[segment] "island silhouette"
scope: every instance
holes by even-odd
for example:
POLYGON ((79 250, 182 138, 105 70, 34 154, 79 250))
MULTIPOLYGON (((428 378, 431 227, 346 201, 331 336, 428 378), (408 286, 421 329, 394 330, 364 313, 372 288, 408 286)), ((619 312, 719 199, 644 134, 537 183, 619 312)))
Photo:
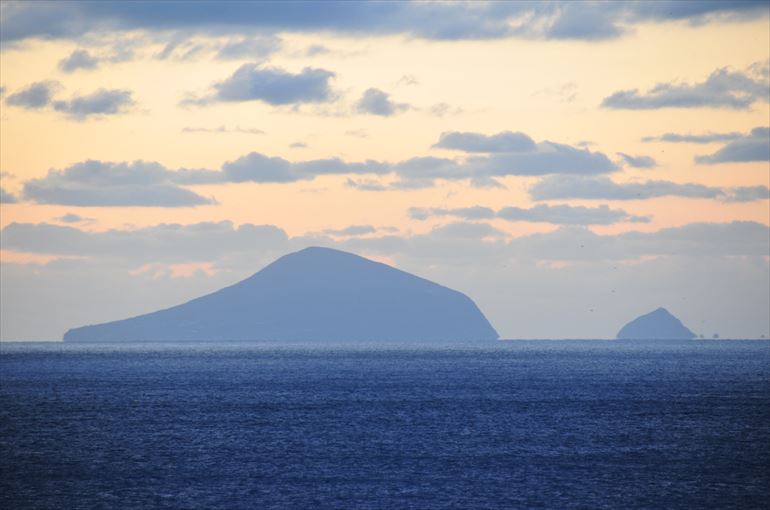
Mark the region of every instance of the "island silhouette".
POLYGON ((498 334, 473 301, 464 294, 384 264, 354 254, 327 248, 311 247, 281 257, 252 276, 233 285, 174 307, 122 320, 70 329, 62 337, 65 342, 169 342, 195 341, 404 341, 462 341, 495 340, 498 334))
POLYGON ((617 339, 624 340, 678 340, 693 339, 697 336, 689 329, 677 318, 664 308, 660 307, 655 310, 636 318, 622 327, 617 335, 617 339))

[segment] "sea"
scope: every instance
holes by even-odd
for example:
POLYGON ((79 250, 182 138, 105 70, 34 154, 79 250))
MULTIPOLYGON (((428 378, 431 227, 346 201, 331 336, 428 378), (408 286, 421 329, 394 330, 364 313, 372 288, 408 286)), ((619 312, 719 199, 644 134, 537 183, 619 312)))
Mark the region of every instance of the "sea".
POLYGON ((588 509, 767 509, 770 505, 770 341, 621 342, 617 341, 505 341, 471 345, 131 344, 0 343, 0 509, 150 509, 154 508, 225 509, 515 509, 519 508, 588 509))

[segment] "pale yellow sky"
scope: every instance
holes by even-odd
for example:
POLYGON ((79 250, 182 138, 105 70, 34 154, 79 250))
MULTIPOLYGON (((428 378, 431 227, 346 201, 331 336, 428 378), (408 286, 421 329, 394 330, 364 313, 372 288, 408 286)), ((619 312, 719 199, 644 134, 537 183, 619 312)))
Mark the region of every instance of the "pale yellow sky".
MULTIPOLYGON (((770 124, 770 54, 770 11, 760 4, 691 3, 683 10, 660 3, 325 3, 325 16, 310 15, 320 4, 234 3, 227 9, 204 3, 91 4, 3 2, 0 60, 0 187, 18 202, 0 204, 2 298, 0 338, 57 338, 72 325, 101 322, 171 306, 230 284, 288 252, 316 243, 372 257, 469 294, 504 336, 520 338, 612 337, 617 323, 663 305, 700 331, 743 337, 770 336, 767 228, 770 222, 768 142, 765 130, 770 124), (164 170, 201 169, 216 171, 252 152, 296 162, 336 157, 348 164, 370 160, 391 164, 427 157, 476 162, 450 171, 514 172, 518 156, 532 176, 498 176, 499 188, 474 188, 470 179, 438 180, 423 188, 366 191, 348 186, 349 179, 386 186, 399 180, 397 172, 381 175, 327 175, 285 183, 232 182, 184 185, 164 170), (527 153, 476 154, 433 147, 445 131, 489 136, 508 131, 569 147, 557 150, 544 144, 527 153), (304 103, 302 94, 280 106, 270 104, 270 94, 249 89, 288 72, 284 87, 300 86, 303 68, 329 71, 331 97, 318 103, 304 103), (128 90, 134 102, 125 112, 74 119, 57 110, 54 104, 102 91, 128 90), (249 99, 182 107, 181 101, 203 98, 245 64, 258 64, 262 69, 244 82, 249 99), (572 195, 583 186, 590 197, 604 185, 634 199, 603 198, 535 200, 529 190, 548 182, 572 195), (383 116, 358 111, 357 102, 368 89, 378 89, 403 111, 383 116), (449 210, 474 206, 492 209, 480 220, 437 214, 420 221, 409 208, 449 210), (54 97, 38 110, 14 95, 38 82, 48 82, 54 97), (647 109, 601 107, 605 98, 627 90, 657 105, 647 109), (702 144, 641 140, 666 134, 732 134, 733 138, 702 144), (217 203, 192 207, 159 207, 156 195, 188 196, 190 191, 217 203), (63 72, 58 64, 81 49, 100 60, 97 68, 63 72), (89 160, 114 163, 157 162, 162 168, 80 166, 80 176, 55 174, 89 160), (53 172, 44 183, 57 204, 37 204, 23 189, 53 172), (550 221, 507 221, 493 214, 507 206, 520 216, 549 215, 550 221), (720 164, 696 163, 696 158, 726 149, 739 151, 720 164), (84 207, 95 195, 100 203, 150 201, 154 206, 84 207), (631 168, 619 154, 655 159, 654 168, 631 168), (251 50, 225 61, 216 52, 233 42, 251 50), (716 198, 644 197, 672 189, 716 198), (347 236, 330 233, 351 226, 367 226, 366 233, 347 236), (734 109, 713 105, 744 98, 747 104, 734 109), (665 106, 653 90, 677 105, 696 102, 688 108, 665 106), (546 150, 570 164, 542 161, 546 150), (178 45, 166 60, 159 58, 169 43, 178 45), (238 231, 242 224, 275 226, 238 231), (82 205, 56 205, 68 199, 82 205)), ((250 163, 251 178, 259 179, 275 169, 250 163)), ((222 172, 204 174, 213 180, 233 181, 222 172)))
MULTIPOLYGON (((744 70, 753 63, 767 61, 770 33, 766 19, 757 22, 707 25, 637 25, 630 36, 604 42, 549 41, 514 39, 451 42, 429 41, 397 36, 360 39, 283 33, 283 50, 270 57, 269 64, 295 73, 307 66, 332 70, 336 75, 332 83, 339 99, 331 104, 302 106, 297 111, 256 101, 183 108, 177 104, 189 93, 203 94, 212 83, 225 79, 246 60, 218 61, 208 52, 192 60, 154 60, 163 44, 139 46, 136 60, 65 74, 56 65, 79 46, 66 41, 32 42, 0 53, 5 96, 35 81, 56 80, 62 84, 57 97, 64 98, 106 88, 130 89, 136 103, 129 113, 99 120, 73 121, 49 109, 35 112, 2 104, 0 168, 16 177, 3 177, 3 188, 18 195, 24 181, 87 159, 117 162, 139 160, 156 161, 169 168, 214 168, 253 151, 297 161, 336 156, 352 162, 368 159, 395 162, 417 156, 462 157, 461 153, 431 148, 442 131, 472 131, 489 134, 507 130, 524 132, 536 140, 572 144, 591 141, 589 148, 617 160, 616 152, 655 157, 658 168, 638 170, 629 168, 613 176, 616 182, 655 179, 720 186, 767 185, 767 162, 696 166, 693 156, 715 152, 722 144, 642 143, 640 138, 670 132, 689 133, 741 131, 768 124, 770 106, 761 100, 748 110, 711 109, 615 110, 600 108, 601 99, 619 90, 637 88, 644 92, 661 82, 701 82, 718 67, 744 70), (411 104, 415 108, 390 118, 356 114, 353 103, 371 86, 389 92, 394 101, 411 104), (185 127, 214 129, 220 127, 263 130, 265 134, 182 132, 185 127), (302 52, 320 42, 331 51, 308 58, 302 52), (447 103, 450 113, 440 117, 427 111, 436 103, 447 103), (296 141, 307 145, 303 148, 291 148, 296 141)), ((464 182, 440 182, 432 189, 367 193, 346 188, 344 175, 286 184, 248 183, 194 187, 199 194, 216 197, 219 205, 178 208, 84 208, 23 203, 3 205, 1 226, 14 222, 45 222, 72 210, 95 220, 88 228, 97 230, 125 225, 146 226, 161 221, 187 223, 209 220, 276 224, 294 235, 352 224, 394 225, 405 231, 424 231, 443 219, 415 222, 406 215, 408 207, 530 206, 527 187, 538 180, 530 177, 504 177, 505 190, 471 188, 464 182)), ((654 216, 652 223, 593 227, 597 231, 650 230, 697 221, 753 220, 768 223, 768 201, 728 204, 714 200, 663 198, 612 203, 633 214, 654 216)), ((510 223, 498 219, 494 225, 513 234, 553 229, 547 224, 510 223)), ((590 206, 607 201, 567 201, 590 206)), ((217 41, 209 38, 194 42, 211 45, 217 41)))

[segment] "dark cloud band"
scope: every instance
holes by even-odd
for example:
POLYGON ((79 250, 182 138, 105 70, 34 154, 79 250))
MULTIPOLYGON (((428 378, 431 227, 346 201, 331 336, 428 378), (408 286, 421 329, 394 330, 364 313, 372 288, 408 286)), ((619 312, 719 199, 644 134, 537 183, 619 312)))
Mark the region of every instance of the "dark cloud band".
POLYGON ((153 31, 187 31, 196 33, 249 35, 254 32, 332 32, 374 35, 404 34, 420 38, 449 40, 512 37, 556 39, 602 40, 621 36, 628 27, 638 23, 688 20, 691 24, 723 20, 748 20, 767 15, 765 1, 683 1, 586 3, 566 2, 492 2, 488 3, 378 2, 313 1, 295 2, 270 1, 258 2, 233 2, 224 9, 219 1, 186 2, 182 16, 177 2, 127 2, 105 0, 100 2, 77 1, 67 2, 25 2, 8 6, 4 13, 0 27, 3 41, 17 41, 29 38, 77 38, 97 29, 120 31, 144 30, 153 31))
POLYGON ((632 215, 621 209, 612 209, 605 205, 594 207, 563 205, 548 205, 540 204, 529 208, 513 207, 506 207, 496 211, 490 208, 480 206, 461 208, 411 208, 408 213, 412 219, 424 220, 433 217, 454 217, 466 220, 484 220, 498 218, 513 222, 539 222, 560 225, 606 225, 625 222, 636 223, 642 223, 649 222, 649 217, 632 215))

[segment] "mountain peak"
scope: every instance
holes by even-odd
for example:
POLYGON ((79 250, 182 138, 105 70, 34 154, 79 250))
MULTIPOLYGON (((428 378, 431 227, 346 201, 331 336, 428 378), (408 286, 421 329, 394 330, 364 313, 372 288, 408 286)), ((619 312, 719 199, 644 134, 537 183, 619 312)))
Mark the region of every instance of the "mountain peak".
POLYGON ((289 254, 288 254, 283 257, 290 256, 313 256, 326 254, 328 255, 351 256, 357 256, 357 255, 344 251, 326 247, 318 246, 310 246, 289 254))
POLYGON ((72 329, 65 334, 66 341, 286 341, 438 341, 496 339, 498 335, 475 304, 464 294, 392 267, 348 252, 322 247, 310 247, 283 256, 250 277, 229 287, 168 309, 120 321, 72 329))
POLYGON ((692 339, 697 336, 690 330, 677 318, 666 309, 661 306, 651 312, 638 317, 621 328, 617 335, 617 339, 668 339, 672 340, 683 339, 692 339))

